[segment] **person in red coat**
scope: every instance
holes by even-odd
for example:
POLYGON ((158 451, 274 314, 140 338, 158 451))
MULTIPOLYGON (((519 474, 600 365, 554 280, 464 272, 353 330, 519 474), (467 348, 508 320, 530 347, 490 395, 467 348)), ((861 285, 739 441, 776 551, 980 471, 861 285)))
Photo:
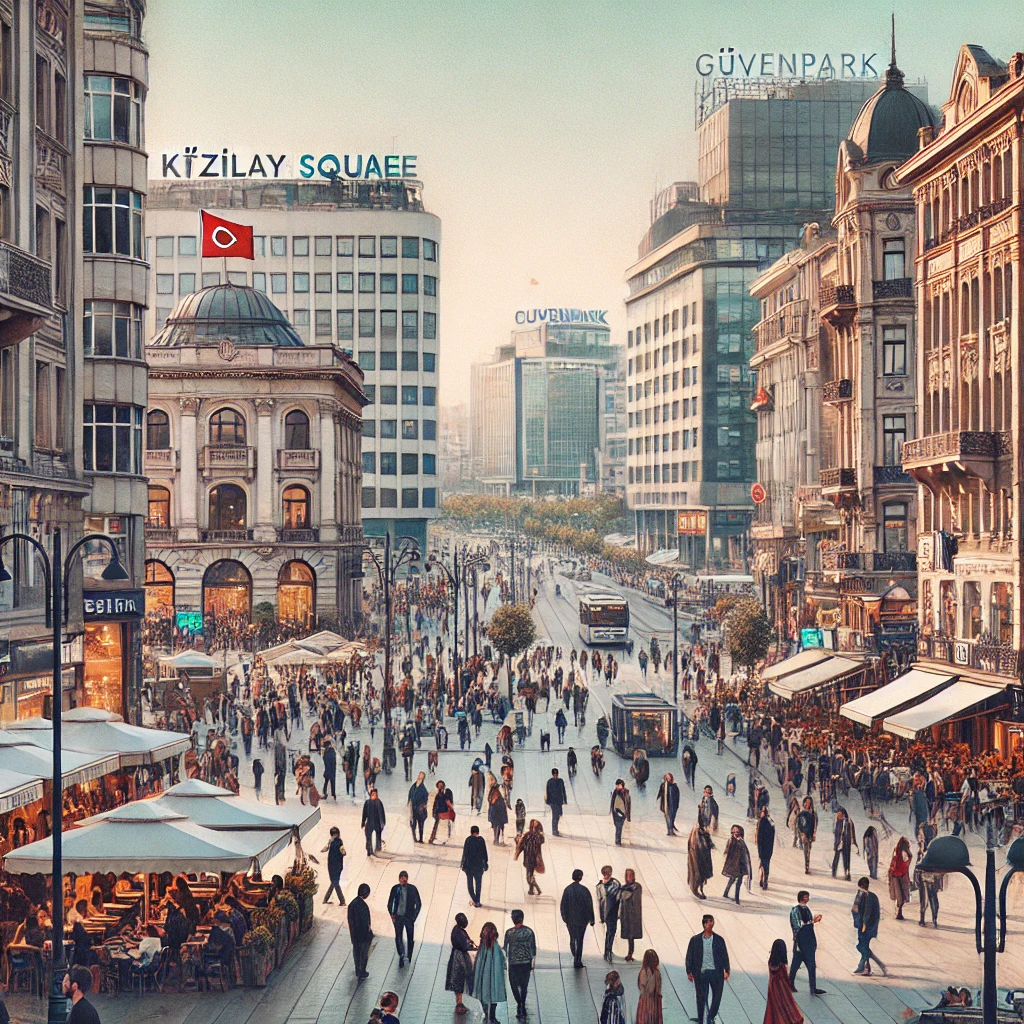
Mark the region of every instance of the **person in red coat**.
POLYGON ((802 1024, 803 1020, 802 1014, 793 997, 788 972, 788 962, 787 945, 784 939, 777 939, 773 944, 768 962, 769 980, 764 1024, 802 1024))

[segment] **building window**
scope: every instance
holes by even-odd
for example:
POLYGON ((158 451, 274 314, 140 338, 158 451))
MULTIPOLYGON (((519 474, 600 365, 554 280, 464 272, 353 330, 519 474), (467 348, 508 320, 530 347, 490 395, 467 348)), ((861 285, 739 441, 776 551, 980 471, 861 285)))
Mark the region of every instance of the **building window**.
POLYGON ((434 454, 424 453, 422 457, 422 473, 425 475, 436 475, 436 458, 434 454))
POLYGON ((397 489, 391 488, 381 488, 380 493, 380 508, 397 508, 397 489))
POLYGON ((359 273, 358 278, 359 292, 364 294, 368 293, 370 294, 374 293, 376 289, 374 273, 359 273))
POLYGON ((332 330, 332 318, 330 309, 324 310, 315 310, 315 335, 321 337, 330 337, 332 330))
POLYGON ((85 469, 92 472, 111 472, 141 474, 142 426, 142 409, 138 407, 107 404, 86 404, 84 408, 84 459, 85 469))
POLYGON ((415 351, 402 351, 401 368, 403 372, 416 372, 419 368, 419 354, 415 351))
POLYGON ((376 369, 375 352, 372 350, 360 350, 358 353, 358 366, 365 372, 372 372, 376 369))
POLYGON ((309 257, 309 236, 294 236, 292 240, 293 257, 309 257))
POLYGON ((310 428, 309 419, 304 411, 296 409, 287 413, 284 420, 285 432, 285 448, 289 450, 308 450, 310 446, 310 428))
POLYGON ((888 466, 898 466, 902 464, 902 456, 901 452, 902 446, 906 439, 906 416, 902 415, 895 416, 883 416, 883 450, 884 464, 888 466))
POLYGON ((376 385, 364 384, 363 390, 369 404, 374 404, 376 401, 376 385))
POLYGON ((418 274, 402 274, 402 294, 418 294, 418 274))
POLYGON ((148 491, 148 513, 146 521, 147 526, 164 529, 170 527, 170 493, 167 488, 159 486, 149 486, 148 491))
POLYGON ((883 327, 883 375, 906 375, 907 352, 906 330, 905 326, 883 327))
POLYGON ((398 253, 398 242, 396 236, 382 236, 380 240, 380 255, 382 259, 396 258, 398 253))
POLYGON ((402 476, 418 475, 418 468, 419 459, 417 453, 403 453, 401 458, 402 476))
POLYGON ((309 273, 293 273, 293 291, 296 293, 309 293, 309 273))
POLYGON ((35 62, 35 107, 36 125, 49 133, 49 100, 50 78, 50 64, 41 56, 37 55, 35 62))
POLYGON ((418 488, 402 488, 402 508, 407 509, 418 508, 418 488))
POLYGON ((43 362, 36 362, 35 394, 35 416, 33 446, 43 448, 50 448, 52 443, 51 426, 51 417, 52 413, 50 387, 50 364, 43 362))
POLYGON ((354 240, 353 236, 337 236, 337 247, 336 252, 337 256, 342 257, 352 258, 354 254, 354 240))
POLYGON ((397 405, 397 385, 380 385, 380 404, 385 405, 397 405))
POLYGON ((376 236, 360 236, 358 246, 359 258, 375 258, 376 252, 376 236))
POLYGON ((167 412, 157 409, 148 412, 146 421, 147 425, 146 448, 152 451, 162 451, 170 449, 170 420, 167 412))
POLYGON ((418 392, 419 390, 417 386, 412 386, 406 385, 402 387, 402 405, 418 405, 418 401, 419 397, 418 392))
POLYGON ((115 356, 119 358, 142 359, 142 308, 129 303, 94 300, 84 300, 83 346, 84 354, 88 356, 115 356))
POLYGON ((332 240, 331 236, 316 236, 315 241, 315 255, 318 257, 331 257, 332 240))
POLYGON ((982 613, 980 583, 973 581, 966 581, 963 586, 963 637, 970 640, 978 640, 982 630, 982 613))
POLYGON ((380 369, 386 371, 392 371, 397 370, 397 353, 394 351, 386 351, 382 350, 380 354, 380 369))
POLYGON ((904 552, 908 550, 908 542, 907 505, 903 503, 890 503, 883 506, 883 534, 884 552, 904 552))
POLYGON ((392 273, 382 273, 380 276, 380 292, 383 294, 397 294, 397 275, 392 273))
MULTIPOLYGON (((196 289, 196 277, 195 273, 179 273, 178 292, 179 296, 183 296, 194 293, 196 289)), ((256 278, 258 277, 262 279, 263 290, 265 290, 265 275, 262 274, 258 275, 254 274, 254 286, 256 286, 256 278)))
POLYGON ((419 237, 403 237, 402 242, 402 256, 406 259, 419 259, 419 237))
POLYGON ((174 274, 156 274, 156 290, 157 294, 174 294, 174 274))
POLYGON ((423 282, 423 293, 427 296, 437 296, 437 278, 429 275, 424 275, 423 282))
MULTIPOLYGON (((217 286, 220 284, 220 272, 204 272, 202 275, 202 287, 205 288, 217 286)), ((284 275, 280 275, 279 276, 284 277, 284 275)))
POLYGON ((340 293, 351 293, 353 290, 353 274, 350 272, 339 272, 336 276, 337 291, 340 293))
POLYGON ((374 338, 376 335, 376 312, 373 310, 359 310, 359 338, 374 338))
POLYGON ((354 314, 352 310, 337 310, 337 339, 340 341, 353 341, 354 322, 354 314))
POLYGON ((316 293, 325 294, 330 294, 332 290, 332 275, 329 273, 316 273, 314 279, 316 293))
POLYGON ((237 287, 246 287, 248 283, 247 271, 227 271, 227 283, 237 287))
POLYGON ((83 249, 88 253, 120 255, 142 259, 142 195, 127 189, 116 189, 87 186, 84 190, 83 233, 83 249))
POLYGON ((271 236, 271 255, 275 257, 282 257, 286 256, 286 236, 271 236))
POLYGON ((1013 639, 1013 598, 1014 584, 1004 582, 993 582, 991 588, 990 612, 991 618, 990 627, 994 643, 1003 644, 1011 644, 1013 639))
MULTIPOLYGON (((265 294, 267 290, 266 272, 253 272, 253 288, 265 294)), ((194 282, 194 274, 193 277, 194 282)))
POLYGON ((362 420, 362 427, 361 436, 364 438, 374 438, 376 435, 376 422, 372 419, 367 418, 362 420))
POLYGON ((436 441, 436 420, 422 420, 422 436, 424 440, 436 441))
POLYGON ((402 438, 408 440, 417 440, 419 435, 418 426, 418 421, 414 419, 407 419, 402 421, 402 438))
POLYGON ((84 116, 84 137, 88 140, 121 142, 136 147, 141 147, 142 111, 142 88, 137 84, 127 79, 93 76, 85 76, 84 116))
POLYGON ((423 258, 427 261, 436 261, 437 257, 438 247, 435 241, 428 239, 423 239, 423 258))
POLYGON ((436 387, 423 387, 422 392, 422 404, 425 406, 432 407, 436 405, 436 387))
POLYGON ((380 435, 382 439, 393 439, 397 438, 397 420, 393 419, 380 420, 381 431, 380 429, 380 435))
POLYGON ((197 241, 195 236, 178 236, 178 256, 193 257, 197 256, 197 241))
POLYGON ((422 368, 424 372, 432 373, 436 372, 436 353, 424 352, 422 358, 422 368))
POLYGON ((362 495, 361 508, 376 508, 376 488, 369 486, 362 487, 362 495))
POLYGON ((436 508, 436 488, 430 487, 432 488, 424 488, 422 492, 422 504, 424 508, 436 508))
POLYGON ((905 243, 903 239, 883 240, 883 265, 884 279, 888 281, 905 278, 905 243))
POLYGON ((210 418, 210 443, 214 445, 235 446, 246 446, 246 426, 244 418, 238 411, 228 408, 217 410, 210 418))
POLYGON ((372 451, 364 451, 362 454, 362 469, 364 474, 376 474, 376 453, 372 451))
POLYGON ((436 340, 436 328, 437 318, 436 313, 424 312, 423 317, 423 338, 426 340, 436 340))
MULTIPOLYGON (((253 240, 254 256, 259 257, 266 257, 266 236, 262 235, 254 235, 253 240)), ((195 256, 195 249, 193 244, 192 252, 186 254, 195 256)), ((180 254, 185 255, 185 253, 180 254)))
POLYGON ((209 529, 213 531, 232 531, 245 530, 247 521, 247 501, 245 491, 236 485, 225 484, 212 488, 209 494, 209 529))
POLYGON ((310 513, 310 499, 309 492, 302 486, 291 486, 286 488, 283 493, 283 512, 285 529, 309 529, 311 520, 310 513))
POLYGON ((271 273, 271 290, 272 294, 287 294, 287 275, 283 273, 271 273))
POLYGON ((293 312, 292 319, 293 325, 297 328, 308 328, 309 324, 309 309, 295 309, 293 312))
POLYGON ((174 236, 158 236, 155 240, 155 253, 158 258, 172 258, 174 253, 174 236))
POLYGON ((397 475, 397 455, 393 452, 380 452, 380 474, 392 476, 397 475))

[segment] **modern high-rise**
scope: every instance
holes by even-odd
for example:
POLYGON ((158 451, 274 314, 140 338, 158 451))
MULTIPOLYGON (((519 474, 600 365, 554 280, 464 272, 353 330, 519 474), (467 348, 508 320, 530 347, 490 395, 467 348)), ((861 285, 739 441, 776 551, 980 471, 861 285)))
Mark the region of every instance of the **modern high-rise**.
POLYGON ((368 181, 225 179, 206 180, 150 181, 147 230, 153 304, 146 322, 151 333, 159 330, 180 298, 209 285, 228 282, 262 291, 285 313, 303 343, 333 344, 352 353, 365 375, 365 393, 372 403, 363 411, 363 526, 368 537, 390 532, 413 537, 425 548, 427 523, 438 514, 437 436, 439 359, 440 220, 424 210, 421 183, 406 178, 368 181), (255 229, 255 262, 204 260, 198 254, 198 213, 202 208, 255 229))

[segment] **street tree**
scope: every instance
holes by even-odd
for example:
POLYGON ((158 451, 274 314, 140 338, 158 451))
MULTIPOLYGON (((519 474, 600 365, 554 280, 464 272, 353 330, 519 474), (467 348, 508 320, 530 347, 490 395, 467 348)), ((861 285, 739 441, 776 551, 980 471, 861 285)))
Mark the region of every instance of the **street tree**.
POLYGON ((511 667, 513 658, 527 650, 536 638, 536 627, 529 608, 525 603, 503 604, 495 612, 487 626, 487 638, 493 646, 508 662, 509 700, 513 700, 511 667))
POLYGON ((727 613, 724 620, 724 629, 725 637, 733 662, 746 668, 748 677, 754 665, 768 654, 771 638, 772 626, 759 602, 749 598, 738 601, 727 613))

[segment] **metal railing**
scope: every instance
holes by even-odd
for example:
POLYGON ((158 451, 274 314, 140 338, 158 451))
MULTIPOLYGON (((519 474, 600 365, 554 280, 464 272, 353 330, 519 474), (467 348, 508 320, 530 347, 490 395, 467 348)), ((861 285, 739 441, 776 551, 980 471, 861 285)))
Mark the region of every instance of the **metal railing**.
POLYGON ((822 569, 827 572, 850 570, 861 570, 863 566, 862 552, 857 552, 828 551, 821 554, 822 569))
POLYGON ((857 477, 856 470, 852 468, 831 467, 819 470, 819 481, 822 489, 855 489, 857 485, 857 477))
POLYGON ((283 528, 278 531, 279 540, 286 543, 315 543, 319 541, 319 528, 283 528))
POLYGON ((872 552, 872 567, 874 572, 916 572, 917 566, 917 554, 913 551, 895 551, 891 552, 872 552))
POLYGON ((963 457, 986 458, 994 459, 1004 453, 1003 448, 1009 443, 1000 437, 1000 432, 958 431, 951 431, 940 433, 930 434, 920 438, 904 442, 902 448, 902 460, 904 465, 916 463, 959 459, 963 457))
POLYGON ((904 277, 895 279, 877 280, 872 281, 872 294, 875 301, 888 299, 907 298, 913 298, 913 279, 904 277))
POLYGON ((830 404, 842 401, 852 400, 853 395, 853 383, 851 379, 845 378, 826 381, 823 387, 823 401, 830 404))
POLYGON ((251 541, 253 536, 253 531, 248 529, 221 530, 204 529, 200 531, 200 535, 202 542, 232 542, 251 541))
POLYGON ((0 240, 0 296, 5 294, 15 299, 30 303, 38 307, 50 308, 52 304, 51 273, 50 264, 4 240, 0 240))
POLYGON ((1021 673, 1021 651, 1008 644, 994 644, 956 638, 933 636, 918 637, 918 652, 921 656, 963 667, 968 667, 993 674, 1015 678, 1019 678, 1021 673))
POLYGON ((902 465, 875 465, 873 469, 873 481, 875 486, 898 485, 915 486, 915 482, 912 477, 903 470, 902 465))
POLYGON ((832 282, 822 282, 819 293, 819 305, 822 310, 837 306, 847 306, 855 304, 855 289, 853 285, 839 284, 832 282))

